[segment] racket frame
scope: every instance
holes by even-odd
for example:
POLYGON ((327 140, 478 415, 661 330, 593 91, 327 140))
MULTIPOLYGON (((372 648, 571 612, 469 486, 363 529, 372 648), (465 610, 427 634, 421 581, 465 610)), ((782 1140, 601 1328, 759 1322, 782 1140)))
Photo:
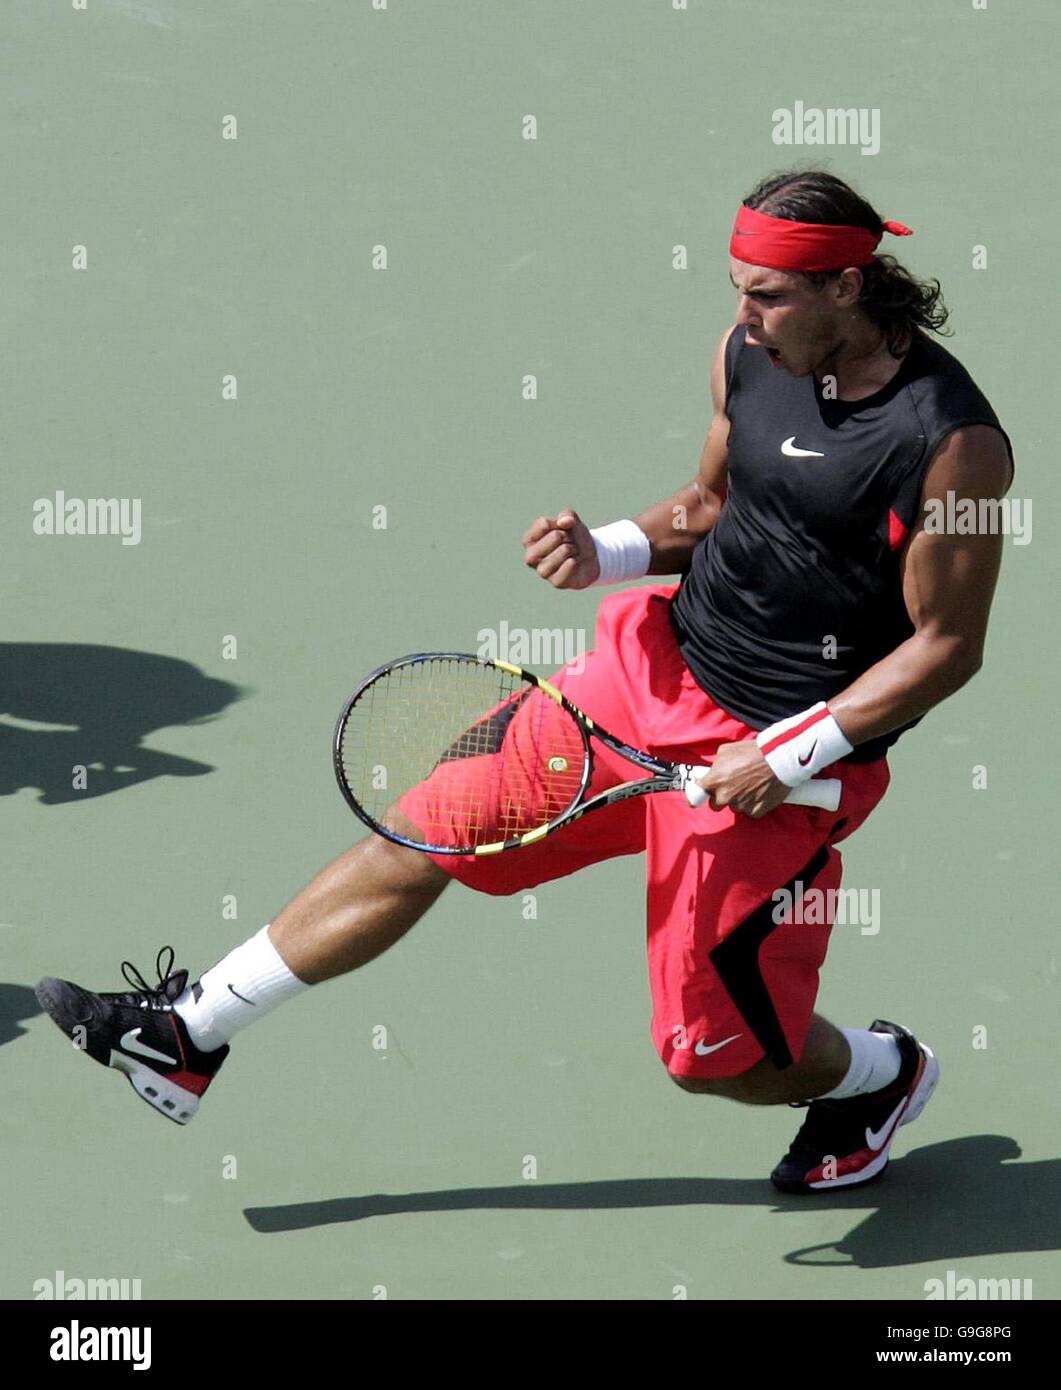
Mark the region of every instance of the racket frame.
POLYGON ((572 702, 556 686, 532 672, 511 663, 464 652, 427 652, 413 654, 384 663, 364 678, 347 701, 337 721, 333 738, 333 767, 341 791, 350 809, 370 830, 399 845, 434 854, 473 857, 484 857, 533 844, 594 810, 629 798, 664 791, 687 791, 707 769, 700 765, 676 764, 649 754, 612 735, 572 702), (401 667, 431 660, 454 660, 499 670, 528 683, 564 709, 572 718, 581 736, 585 756, 579 786, 567 808, 548 823, 507 839, 473 847, 452 847, 411 840, 376 820, 360 805, 348 784, 342 758, 343 735, 356 704, 365 691, 381 677, 401 667), (590 736, 598 738, 605 746, 652 775, 628 780, 582 801, 591 780, 595 761, 590 736))

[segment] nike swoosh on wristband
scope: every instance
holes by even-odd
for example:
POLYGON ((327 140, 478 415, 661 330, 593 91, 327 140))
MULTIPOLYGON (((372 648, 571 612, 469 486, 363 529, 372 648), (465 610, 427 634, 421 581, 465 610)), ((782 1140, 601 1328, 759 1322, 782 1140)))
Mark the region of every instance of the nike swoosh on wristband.
POLYGON ((247 999, 236 991, 230 983, 227 986, 229 990, 234 996, 250 1006, 256 1007, 255 1002, 247 999))
POLYGON ((806 756, 797 755, 797 760, 800 766, 808 766, 816 749, 818 740, 816 739, 812 745, 811 748, 806 756))
POLYGON ((879 1151, 888 1140, 895 1127, 895 1123, 901 1115, 907 1104, 908 1097, 904 1097, 881 1128, 877 1131, 873 1131, 867 1127, 866 1132, 866 1139, 868 1147, 875 1151, 879 1151))
POLYGON ((140 1027, 127 1031, 121 1039, 120 1045, 124 1050, 138 1054, 147 1058, 167 1063, 174 1066, 178 1064, 176 1059, 165 1054, 140 1041, 140 1027))
POLYGON ((817 451, 802 449, 795 445, 795 437, 794 435, 782 442, 781 451, 785 456, 792 457, 825 457, 824 453, 817 451))
POLYGON ((696 1055, 704 1056, 716 1051, 742 1036, 738 1034, 730 1037, 718 1043, 704 1047, 702 1040, 697 1042, 694 1049, 696 1055))

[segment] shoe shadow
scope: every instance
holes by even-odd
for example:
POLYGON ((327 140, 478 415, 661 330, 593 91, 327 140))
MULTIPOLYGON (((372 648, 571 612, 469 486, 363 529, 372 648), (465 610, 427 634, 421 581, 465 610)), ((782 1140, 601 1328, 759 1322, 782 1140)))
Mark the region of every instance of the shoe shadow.
POLYGON ((246 1209, 244 1215, 255 1232, 271 1234, 377 1217, 422 1212, 515 1209, 540 1210, 597 1210, 675 1206, 770 1206, 779 1214, 810 1209, 868 1211, 870 1216, 839 1242, 790 1253, 785 1262, 804 1264, 842 1264, 868 1269, 976 1255, 1055 1249, 1061 1242, 1061 1160, 1002 1166, 1021 1154, 1018 1145, 1008 1137, 983 1135, 935 1144, 893 1161, 883 1181, 861 1188, 797 1197, 774 1193, 765 1179, 657 1178, 623 1179, 600 1182, 441 1190, 397 1195, 379 1194, 246 1209), (800 1259, 811 1251, 840 1251, 840 1261, 800 1259))
POLYGON ((27 1034, 28 1030, 19 1026, 22 1021, 35 1017, 43 1012, 37 1000, 33 989, 24 985, 0 983, 0 1046, 27 1034))
POLYGON ((40 790, 39 802, 52 806, 90 799, 161 776, 200 776, 214 770, 207 764, 140 746, 144 737, 161 728, 206 722, 250 692, 228 682, 206 676, 190 662, 163 655, 101 645, 73 644, 0 643, 0 795, 11 795, 29 786, 40 790), (75 785, 76 768, 85 768, 84 786, 75 785))
MULTIPOLYGON (((979 1135, 928 1145, 892 1162, 883 1181, 845 1198, 842 1190, 826 1199, 830 1209, 874 1209, 842 1239, 831 1244, 795 1250, 785 1257, 788 1263, 804 1265, 850 1265, 865 1269, 987 1255, 1055 1250, 1061 1246, 1061 1159, 1015 1164, 1022 1152, 1014 1139, 996 1135, 979 1135)), ((782 1211, 805 1210, 807 1199, 783 1197, 777 1204, 782 1211)))

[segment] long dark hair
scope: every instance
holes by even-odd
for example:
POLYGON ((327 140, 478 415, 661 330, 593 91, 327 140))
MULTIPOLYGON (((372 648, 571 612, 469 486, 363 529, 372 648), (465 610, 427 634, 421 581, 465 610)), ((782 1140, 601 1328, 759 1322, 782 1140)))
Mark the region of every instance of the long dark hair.
MULTIPOLYGON (((872 322, 883 332, 890 353, 899 357, 902 344, 916 327, 947 336, 950 331, 944 328, 949 316, 938 280, 919 280, 889 254, 879 255, 862 268, 864 282, 859 304, 872 322)), ((777 173, 765 179, 743 200, 746 207, 780 218, 819 224, 858 226, 880 235, 883 221, 871 205, 840 179, 822 170, 777 173)), ((818 289, 841 272, 800 272, 818 289)))

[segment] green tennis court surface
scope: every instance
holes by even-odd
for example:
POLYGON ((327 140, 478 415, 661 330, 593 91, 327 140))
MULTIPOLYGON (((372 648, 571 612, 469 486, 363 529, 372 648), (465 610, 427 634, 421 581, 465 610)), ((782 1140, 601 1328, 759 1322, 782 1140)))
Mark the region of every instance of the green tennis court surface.
POLYGON ((0 1296, 28 1300, 40 1279, 138 1279, 145 1298, 753 1299, 925 1299, 927 1279, 1032 1280, 1036 1300, 1058 1295, 1056 816, 1051 706, 1058 679, 1054 334, 1049 272, 1057 254, 1053 83, 1059 19, 1054 5, 759 3, 424 4, 90 0, 86 11, 21 0, 0 18, 11 79, 5 90, 3 498, 4 620, 0 652, 0 1113, 0 1296), (667 1079, 649 1040, 641 861, 623 859, 516 899, 483 899, 455 885, 404 942, 364 971, 318 988, 245 1034, 189 1129, 170 1125, 67 1045, 31 995, 42 974, 116 990, 123 958, 147 974, 165 942, 195 975, 267 921, 313 873, 362 833, 334 788, 328 743, 338 707, 364 673, 404 651, 478 649, 486 634, 556 630, 588 646, 601 593, 558 594, 523 568, 519 539, 533 517, 566 504, 596 522, 633 513, 692 478, 709 416, 708 363, 733 306, 724 250, 737 201, 769 169, 818 160, 918 232, 901 250, 912 270, 942 279, 957 334, 946 341, 991 399, 1017 452, 1014 496, 1035 501, 1031 543, 1008 542, 983 673, 900 743, 887 799, 844 849, 846 885, 880 892, 879 931, 836 927, 818 1007, 849 1028, 887 1017, 910 1026, 942 1059, 942 1085, 878 1185, 806 1200, 778 1197, 766 1179, 803 1115, 684 1094, 667 1079), (772 112, 796 105, 878 111, 880 151, 774 145, 772 112), (34 503, 135 498, 125 535, 37 534, 34 503))

